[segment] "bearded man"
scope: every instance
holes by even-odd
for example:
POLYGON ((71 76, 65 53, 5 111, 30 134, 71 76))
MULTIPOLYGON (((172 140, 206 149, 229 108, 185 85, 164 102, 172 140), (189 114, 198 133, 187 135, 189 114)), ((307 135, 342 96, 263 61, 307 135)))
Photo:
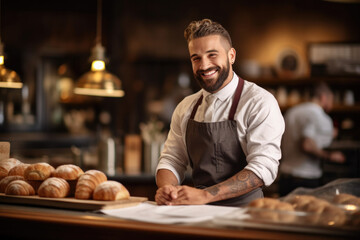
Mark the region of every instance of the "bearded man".
POLYGON ((178 105, 173 114, 169 133, 156 170, 156 181, 158 189, 154 198, 158 205, 211 204, 229 206, 243 206, 255 199, 263 197, 262 188, 272 184, 277 175, 281 154, 280 145, 285 126, 283 118, 276 99, 269 92, 253 83, 242 79, 233 72, 232 66, 235 62, 236 54, 229 33, 219 23, 206 19, 191 22, 184 32, 184 36, 187 41, 194 77, 202 89, 196 93, 186 97, 178 105), (193 187, 181 185, 189 165, 192 172, 193 187))

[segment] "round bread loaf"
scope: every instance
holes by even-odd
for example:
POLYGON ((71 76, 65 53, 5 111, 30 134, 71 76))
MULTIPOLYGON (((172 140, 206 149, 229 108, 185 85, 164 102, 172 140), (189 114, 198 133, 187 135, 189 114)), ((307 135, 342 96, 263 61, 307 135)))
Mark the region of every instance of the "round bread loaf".
POLYGON ((14 181, 15 180, 23 180, 25 179, 21 176, 8 176, 6 177, 1 180, 0 181, 0 193, 5 193, 6 188, 10 182, 14 181))
POLYGON ((15 166, 8 172, 8 176, 20 176, 24 177, 24 173, 26 168, 29 166, 30 166, 30 164, 22 163, 19 164, 15 166))
POLYGON ((22 162, 14 158, 7 158, 9 159, 4 159, 0 160, 0 180, 9 175, 8 174, 8 173, 12 168, 21 163, 22 162))
POLYGON ((70 189, 70 187, 67 181, 61 178, 51 177, 47 179, 40 185, 40 186, 38 190, 38 194, 40 197, 59 198, 63 198, 69 195, 70 189))
POLYGON ((79 177, 79 178, 76 185, 75 196, 76 199, 92 199, 93 193, 96 187, 101 183, 106 181, 107 179, 106 175, 102 172, 98 170, 89 170, 79 177))
POLYGON ((50 177, 52 173, 55 169, 50 164, 46 163, 34 163, 36 164, 32 164, 26 168, 24 174, 24 178, 27 180, 44 180, 50 177))
POLYGON ((23 180, 15 180, 11 182, 10 182, 6 188, 5 190, 5 194, 10 195, 16 195, 27 196, 34 195, 35 193, 35 191, 32 186, 25 181, 23 180))
POLYGON ((64 164, 66 165, 62 165, 58 166, 52 174, 53 177, 64 178, 62 179, 69 180, 76 180, 83 174, 84 174, 83 170, 79 167, 75 165, 71 164, 64 164))
POLYGON ((127 189, 120 183, 116 181, 107 181, 100 183, 95 189, 93 195, 93 199, 95 200, 108 201, 112 201, 125 199, 129 199, 130 195, 127 189))

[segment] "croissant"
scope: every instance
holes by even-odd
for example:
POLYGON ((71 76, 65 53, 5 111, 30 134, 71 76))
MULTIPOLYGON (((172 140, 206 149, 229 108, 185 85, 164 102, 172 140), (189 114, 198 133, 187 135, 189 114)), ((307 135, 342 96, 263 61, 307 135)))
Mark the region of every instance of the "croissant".
POLYGON ((1 180, 0 181, 0 193, 5 193, 6 188, 10 182, 14 181, 15 180, 23 180, 25 179, 21 176, 8 176, 6 177, 1 180))
POLYGON ((70 194, 71 196, 74 195, 78 178, 83 174, 84 174, 83 170, 79 167, 75 165, 71 164, 64 164, 66 165, 62 165, 58 166, 52 174, 53 177, 58 177, 64 179, 69 183, 70 187, 70 194))
POLYGON ((262 210, 258 210, 254 209, 250 210, 251 215, 255 218, 259 218, 267 220, 285 222, 290 222, 294 221, 296 217, 294 214, 290 213, 282 212, 283 211, 294 211, 294 210, 293 206, 289 203, 280 201, 280 200, 272 198, 265 198, 267 197, 263 198, 256 199, 251 202, 250 202, 248 206, 254 208, 259 208, 262 210))
POLYGON ((114 181, 105 181, 98 185, 95 189, 93 195, 93 200, 112 201, 125 199, 129 199, 130 195, 128 191, 121 183, 114 181))
POLYGON ((14 158, 7 158, 9 159, 4 159, 0 160, 0 180, 8 175, 8 173, 12 168, 21 163, 20 161, 14 158))
POLYGON ((32 186, 25 181, 23 180, 15 180, 11 182, 10 182, 6 188, 5 190, 5 194, 10 195, 18 195, 27 196, 34 195, 35 193, 35 191, 32 186))
POLYGON ((75 180, 79 178, 82 174, 84 174, 83 170, 79 167, 75 165, 71 164, 64 164, 66 165, 61 165, 56 168, 52 175, 53 177, 57 177, 62 178, 66 180, 75 180))
POLYGON ((313 196, 307 195, 297 195, 292 197, 289 201, 293 206, 296 211, 301 211, 309 213, 305 218, 307 223, 317 224, 324 225, 342 225, 346 222, 346 217, 345 213, 341 209, 322 199, 313 196))
POLYGON ((50 177, 53 171, 55 170, 54 167, 53 167, 47 163, 34 163, 36 164, 32 164, 25 169, 24 176, 26 180, 44 180, 50 177))
POLYGON ((103 182, 107 180, 107 179, 106 175, 102 172, 97 170, 89 170, 79 177, 76 187, 75 194, 75 198, 78 199, 91 199, 93 194, 93 192, 98 185, 103 182))
POLYGON ((30 164, 22 163, 19 164, 10 169, 9 173, 8 171, 8 176, 20 176, 24 177, 24 173, 26 168, 29 166, 30 166, 30 164))
POLYGON ((40 186, 38 190, 38 194, 40 197, 59 198, 67 197, 70 191, 70 187, 66 180, 65 180, 61 178, 51 177, 47 179, 40 185, 40 186))
POLYGON ((360 206, 360 198, 350 194, 343 193, 334 196, 333 202, 337 204, 350 204, 360 206))

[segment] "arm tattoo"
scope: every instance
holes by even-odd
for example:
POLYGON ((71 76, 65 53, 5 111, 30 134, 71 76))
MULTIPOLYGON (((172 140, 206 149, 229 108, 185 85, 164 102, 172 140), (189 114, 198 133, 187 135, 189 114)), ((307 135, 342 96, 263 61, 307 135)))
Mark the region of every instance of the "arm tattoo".
POLYGON ((214 196, 219 195, 217 196, 221 199, 225 199, 242 195, 251 191, 263 185, 264 184, 262 180, 255 175, 252 171, 247 170, 243 170, 238 173, 232 177, 225 181, 218 184, 205 189, 207 191, 212 195, 214 196), (220 189, 221 191, 223 193, 220 193, 220 189))
POLYGON ((209 192, 212 196, 216 196, 220 190, 219 187, 216 186, 218 185, 214 185, 214 186, 204 189, 209 192))

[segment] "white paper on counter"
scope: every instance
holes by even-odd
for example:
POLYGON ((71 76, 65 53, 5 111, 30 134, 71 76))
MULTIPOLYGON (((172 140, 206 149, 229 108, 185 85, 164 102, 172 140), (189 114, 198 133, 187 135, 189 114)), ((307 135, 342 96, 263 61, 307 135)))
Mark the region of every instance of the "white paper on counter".
POLYGON ((133 220, 140 221, 155 223, 165 224, 184 223, 191 223, 205 221, 210 220, 218 216, 224 216, 234 211, 237 211, 241 208, 235 207, 230 207, 207 205, 192 205, 170 206, 159 206, 153 203, 146 202, 140 204, 136 206, 125 208, 115 209, 101 210, 101 212, 110 216, 133 220))

